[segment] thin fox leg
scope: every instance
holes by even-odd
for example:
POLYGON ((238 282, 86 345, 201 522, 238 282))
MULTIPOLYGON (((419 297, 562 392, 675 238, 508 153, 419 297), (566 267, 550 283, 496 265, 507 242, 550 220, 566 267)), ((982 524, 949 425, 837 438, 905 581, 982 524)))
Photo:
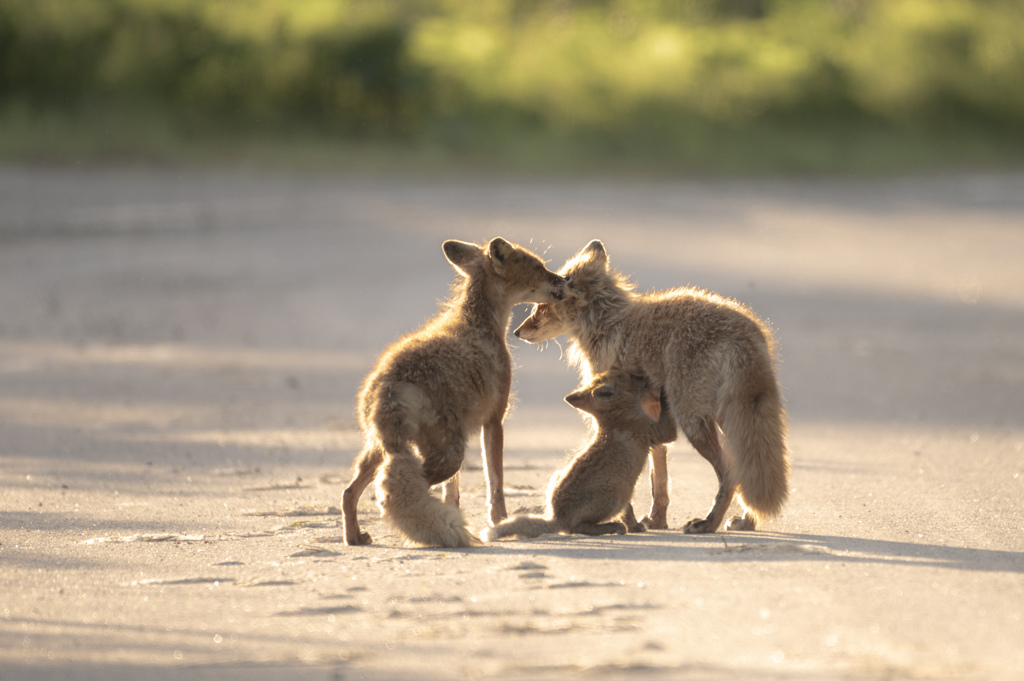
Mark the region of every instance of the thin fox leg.
POLYGON ((650 465, 650 477, 652 493, 652 502, 649 514, 643 518, 642 522, 649 529, 667 529, 667 510, 669 502, 667 462, 667 446, 663 444, 656 444, 651 447, 649 455, 650 465))
POLYGON ((641 533, 646 531, 647 527, 642 523, 637 521, 632 504, 630 502, 626 507, 621 516, 623 522, 630 533, 641 533))
POLYGON ((354 466, 356 473, 349 485, 343 493, 342 506, 344 533, 345 540, 348 545, 364 545, 369 544, 373 541, 368 533, 360 531, 357 516, 357 507, 360 496, 373 479, 383 460, 383 452, 378 443, 374 443, 366 446, 357 459, 354 466))
POLYGON ((581 534, 595 536, 611 534, 627 534, 627 527, 621 522, 596 523, 590 522, 581 522, 569 529, 571 533, 581 534))
POLYGON ((482 432, 482 442, 484 465, 484 471, 487 487, 487 506, 490 522, 493 527, 507 516, 503 484, 503 427, 501 418, 497 418, 484 425, 482 432))
POLYGON ((693 447, 713 466, 719 482, 719 488, 713 505, 706 518, 695 518, 684 525, 684 532, 690 534, 713 533, 720 527, 735 494, 736 485, 731 481, 718 435, 717 427, 711 419, 702 419, 696 427, 684 430, 693 447))
POLYGON ((453 476, 442 484, 442 499, 444 503, 458 507, 460 495, 459 480, 459 471, 453 476))

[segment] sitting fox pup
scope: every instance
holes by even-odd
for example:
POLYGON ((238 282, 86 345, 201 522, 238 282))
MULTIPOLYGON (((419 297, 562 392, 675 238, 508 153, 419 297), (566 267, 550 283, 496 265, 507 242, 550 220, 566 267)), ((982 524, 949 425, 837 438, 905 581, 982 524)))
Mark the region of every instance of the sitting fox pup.
POLYGON ((661 393, 650 388, 647 380, 617 369, 598 375, 588 386, 565 397, 570 405, 593 416, 597 424, 597 431, 589 445, 551 479, 546 515, 515 515, 484 532, 484 541, 490 541, 504 537, 532 538, 547 533, 574 533, 591 535, 620 534, 645 531, 645 527, 636 521, 631 504, 633 491, 651 446, 676 440, 676 429, 668 409, 662 409, 661 393))

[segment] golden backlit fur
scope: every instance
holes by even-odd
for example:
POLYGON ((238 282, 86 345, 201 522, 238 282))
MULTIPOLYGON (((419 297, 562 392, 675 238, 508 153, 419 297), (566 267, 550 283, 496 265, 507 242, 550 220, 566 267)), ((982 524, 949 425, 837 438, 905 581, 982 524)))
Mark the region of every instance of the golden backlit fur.
POLYGON ((358 415, 365 446, 354 464, 354 478, 344 493, 342 504, 345 540, 349 545, 370 544, 370 535, 360 530, 357 519, 357 500, 376 474, 377 501, 382 513, 412 544, 427 546, 471 546, 479 541, 469 532, 457 506, 457 477, 470 434, 481 430, 488 491, 487 505, 492 524, 506 516, 503 488, 503 419, 507 410, 511 380, 511 359, 505 338, 513 304, 528 302, 551 302, 560 299, 565 279, 547 269, 537 256, 498 237, 484 246, 452 240, 443 243, 445 256, 461 275, 442 311, 421 329, 397 341, 382 354, 374 370, 366 377, 358 397, 358 415), (430 485, 445 483, 445 504, 429 492, 430 485))
MULTIPOLYGON (((533 343, 565 334, 572 340, 568 359, 578 367, 584 380, 616 366, 647 377, 664 392, 671 416, 698 452, 712 464, 719 479, 719 490, 709 515, 689 521, 684 528, 689 533, 716 532, 734 497, 738 497, 746 512, 730 521, 726 529, 754 529, 759 522, 778 514, 788 495, 789 457, 786 444, 786 416, 773 364, 773 341, 769 329, 743 304, 694 287, 640 295, 621 274, 610 268, 602 242, 593 241, 558 272, 569 279, 563 301, 537 305, 530 316, 516 331, 516 336, 533 343)), ((652 509, 645 521, 652 528, 667 528, 668 482, 665 445, 655 445, 651 451, 652 509)))
POLYGON ((486 542, 505 537, 531 538, 546 533, 574 533, 596 535, 644 531, 645 527, 636 521, 630 501, 636 483, 652 445, 672 441, 676 436, 675 425, 666 410, 663 414, 661 395, 650 388, 646 379, 621 371, 612 371, 598 376, 587 386, 567 396, 565 400, 578 409, 592 415, 597 427, 591 442, 550 480, 546 515, 516 515, 485 531, 486 542))

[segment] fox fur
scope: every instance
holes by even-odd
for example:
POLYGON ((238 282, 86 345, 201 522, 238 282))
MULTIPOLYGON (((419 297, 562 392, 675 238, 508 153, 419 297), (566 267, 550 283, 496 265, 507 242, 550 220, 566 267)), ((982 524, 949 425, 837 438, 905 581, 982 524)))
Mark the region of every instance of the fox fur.
POLYGON ((443 310, 422 328, 402 338, 385 350, 359 392, 357 411, 365 445, 353 465, 354 475, 342 498, 344 538, 349 545, 371 544, 371 535, 360 530, 356 514, 359 497, 375 476, 380 511, 407 539, 409 545, 463 547, 480 543, 468 530, 457 505, 457 478, 470 434, 482 430, 485 475, 488 485, 487 504, 492 525, 506 516, 502 475, 503 427, 511 383, 511 357, 505 338, 513 305, 525 302, 553 302, 561 298, 565 278, 548 270, 538 256, 499 237, 484 246, 453 240, 443 242, 443 253, 460 275, 443 310), (443 502, 430 493, 430 486, 445 482, 443 502))
POLYGON ((587 386, 567 396, 565 400, 574 407, 591 415, 596 423, 596 430, 591 441, 568 465, 553 476, 549 488, 546 515, 515 515, 484 531, 485 542, 507 537, 531 538, 546 533, 574 533, 596 535, 645 531, 645 527, 636 521, 630 501, 635 486, 652 445, 676 439, 676 426, 666 410, 662 410, 661 395, 649 387, 647 380, 620 370, 600 374, 587 386))
MULTIPOLYGON (((595 239, 558 271, 568 279, 562 302, 537 304, 515 334, 531 344, 565 334, 572 340, 568 359, 580 369, 584 380, 615 365, 648 377, 653 385, 663 390, 671 416, 698 452, 714 466, 720 488, 708 516, 689 521, 683 528, 688 533, 717 532, 734 497, 739 499, 745 513, 730 520, 725 529, 751 530, 780 512, 788 495, 789 456, 786 441, 786 416, 774 367, 774 343, 770 330, 745 305, 701 289, 687 288, 637 295, 632 283, 610 267, 604 245, 595 239)), ((667 528, 668 482, 665 444, 651 448, 652 509, 644 522, 651 528, 667 528)))

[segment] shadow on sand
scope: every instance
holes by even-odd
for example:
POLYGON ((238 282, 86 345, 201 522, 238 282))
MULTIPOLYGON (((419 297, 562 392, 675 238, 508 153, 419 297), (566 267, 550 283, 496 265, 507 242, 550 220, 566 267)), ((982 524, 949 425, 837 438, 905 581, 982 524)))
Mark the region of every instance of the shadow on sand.
POLYGON ((496 543, 471 551, 505 555, 511 552, 520 552, 531 557, 546 556, 573 559, 626 560, 633 561, 652 560, 690 562, 773 562, 816 561, 840 563, 870 563, 904 566, 934 567, 985 572, 1002 572, 1024 574, 1024 553, 849 537, 782 533, 718 533, 711 535, 687 535, 678 531, 637 534, 601 539, 570 535, 545 535, 534 540, 496 543))

